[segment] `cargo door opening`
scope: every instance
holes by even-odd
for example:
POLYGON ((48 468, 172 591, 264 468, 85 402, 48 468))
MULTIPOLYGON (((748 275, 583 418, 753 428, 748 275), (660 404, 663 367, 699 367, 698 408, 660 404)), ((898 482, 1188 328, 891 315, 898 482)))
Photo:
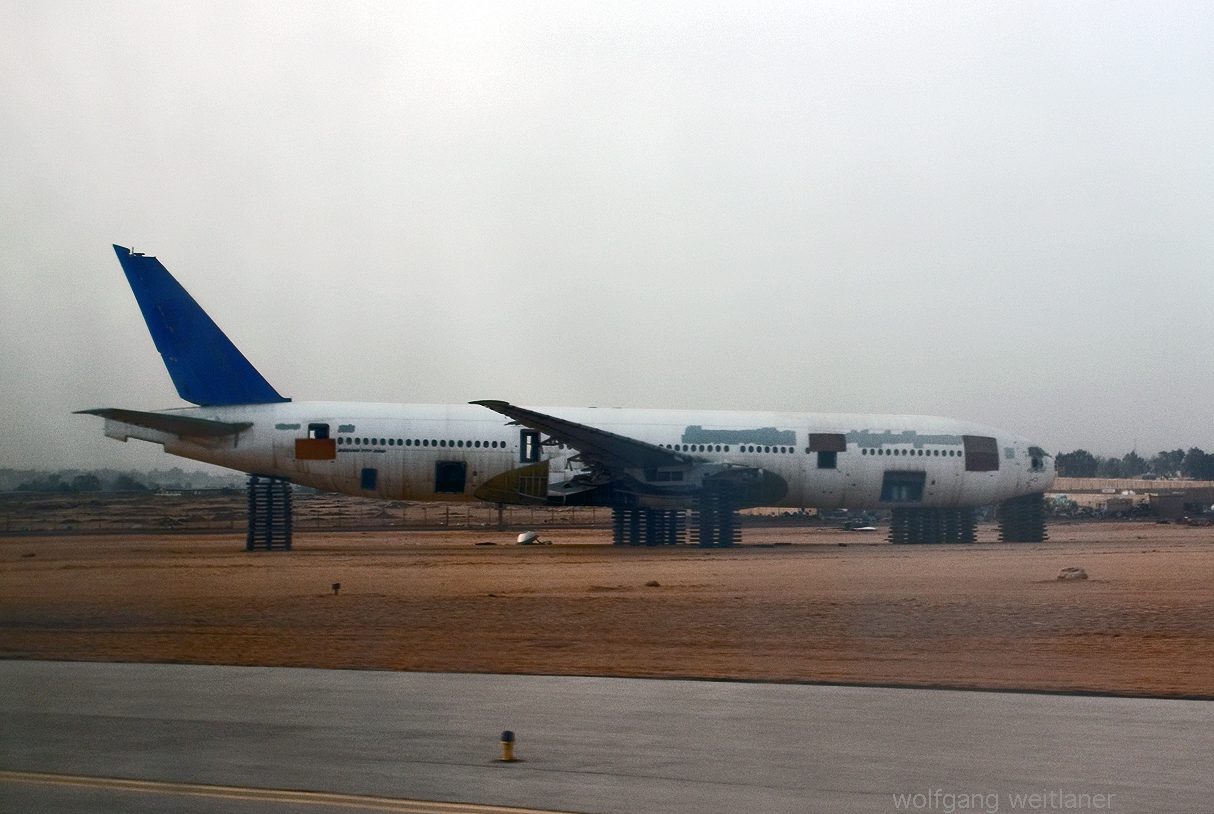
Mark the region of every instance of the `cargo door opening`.
POLYGON ((466 463, 461 461, 440 461, 435 463, 435 474, 434 491, 438 494, 464 494, 466 489, 467 473, 466 463))
POLYGON ((965 471, 976 472, 999 471, 999 453, 996 439, 992 437, 963 435, 965 463, 965 471))
POLYGON ((328 423, 309 423, 308 428, 308 433, 306 438, 295 440, 295 459, 300 460, 335 460, 337 453, 336 440, 330 437, 330 428, 328 423))
POLYGON ((880 499, 882 502, 897 503, 922 502, 927 473, 921 471, 885 471, 880 499))
POLYGON ((846 451, 846 439, 843 434, 833 433, 810 433, 808 452, 817 454, 817 469, 838 469, 838 453, 846 451))

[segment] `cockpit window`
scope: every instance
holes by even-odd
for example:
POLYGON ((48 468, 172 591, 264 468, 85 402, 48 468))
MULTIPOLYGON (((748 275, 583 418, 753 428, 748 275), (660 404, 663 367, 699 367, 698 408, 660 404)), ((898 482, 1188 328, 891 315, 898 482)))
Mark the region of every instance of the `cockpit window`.
POLYGON ((1034 472, 1044 472, 1046 468, 1045 459, 1050 456, 1041 448, 1034 446, 1030 446, 1027 451, 1030 458, 1030 470, 1034 472))

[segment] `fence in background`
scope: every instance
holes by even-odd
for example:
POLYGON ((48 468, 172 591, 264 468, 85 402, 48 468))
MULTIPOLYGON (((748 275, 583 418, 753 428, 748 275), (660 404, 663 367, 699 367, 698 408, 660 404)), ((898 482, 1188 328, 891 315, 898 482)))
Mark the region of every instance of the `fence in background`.
MULTIPOLYGON (((0 534, 51 534, 174 531, 246 531, 248 502, 244 491, 208 492, 197 490, 187 493, 0 493, 0 534)), ((490 528, 610 528, 611 510, 592 507, 501 507, 480 503, 407 503, 298 491, 293 497, 293 532, 353 530, 490 528)))

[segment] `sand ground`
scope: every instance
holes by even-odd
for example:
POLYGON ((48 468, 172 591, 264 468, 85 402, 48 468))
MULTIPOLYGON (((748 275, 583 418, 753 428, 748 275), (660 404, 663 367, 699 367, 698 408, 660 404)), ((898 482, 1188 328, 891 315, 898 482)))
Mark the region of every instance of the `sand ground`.
POLYGON ((614 548, 603 530, 544 531, 554 546, 513 546, 515 534, 492 531, 315 533, 298 535, 293 552, 245 552, 242 533, 0 538, 0 657, 435 671, 748 679, 1119 693, 1179 697, 1214 697, 1214 529, 1137 522, 1052 525, 1050 542, 1041 544, 899 547, 885 544, 882 533, 803 529, 747 529, 745 546, 727 550, 614 548), (1083 567, 1089 580, 1059 581, 1062 567, 1083 567))

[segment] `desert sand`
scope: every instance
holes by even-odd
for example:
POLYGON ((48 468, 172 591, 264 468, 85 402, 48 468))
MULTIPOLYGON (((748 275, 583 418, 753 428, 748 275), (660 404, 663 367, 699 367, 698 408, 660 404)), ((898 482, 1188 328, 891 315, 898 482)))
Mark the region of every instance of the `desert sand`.
MULTIPOLYGON (((245 552, 241 533, 0 537, 0 658, 193 663, 391 670, 703 678, 1082 692, 1214 698, 1214 529, 1136 522, 1052 525, 1050 543, 896 547, 885 543, 883 533, 801 528, 747 529, 745 546, 729 549, 611 547, 608 530, 544 530, 549 546, 515 546, 516 533, 487 530, 299 533, 293 551, 245 552), (1087 580, 1058 580, 1067 567, 1084 568, 1087 580)), ((988 526, 979 540, 995 539, 988 526)))

